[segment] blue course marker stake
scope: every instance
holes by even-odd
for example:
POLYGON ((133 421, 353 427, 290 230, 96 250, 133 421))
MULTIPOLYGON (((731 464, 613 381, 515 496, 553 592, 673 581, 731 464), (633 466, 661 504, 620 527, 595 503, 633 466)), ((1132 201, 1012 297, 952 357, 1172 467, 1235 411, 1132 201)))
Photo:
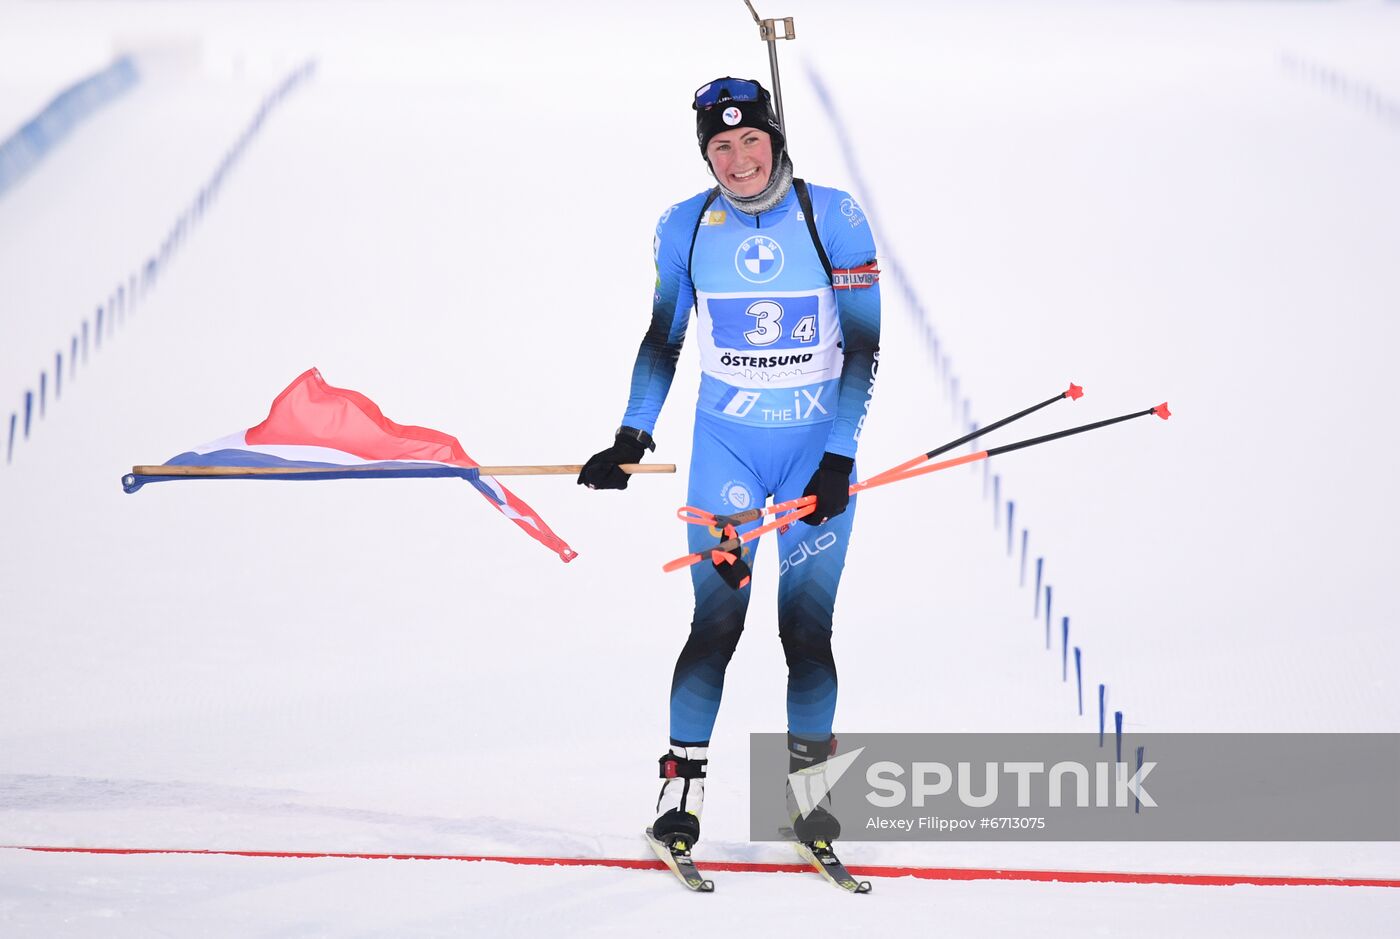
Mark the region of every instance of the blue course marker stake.
POLYGON ((1015 504, 1013 500, 1007 500, 1007 541, 1006 548, 1008 557, 1013 557, 1014 513, 1015 504))
POLYGON ((89 323, 85 320, 82 325, 82 335, 81 339, 82 351, 82 360, 85 365, 88 359, 89 343, 89 323))
MULTIPOLYGON (((1143 767, 1144 763, 1145 746, 1138 746, 1136 749, 1136 772, 1140 773, 1143 767)), ((1141 805, 1140 798, 1135 791, 1134 796, 1135 805, 1134 810, 1135 814, 1139 813, 1141 805)))
POLYGON ((95 315, 95 344, 97 349, 101 349, 103 333, 103 323, 104 311, 102 306, 98 306, 95 315))
POLYGON ((39 415, 42 420, 46 415, 47 391, 47 373, 41 370, 39 388, 40 388, 39 399, 39 415))
POLYGON ((1102 747, 1104 743, 1105 727, 1105 698, 1106 688, 1104 683, 1098 684, 1099 746, 1102 747))
POLYGON ((1034 611, 1034 616, 1038 619, 1040 611, 1040 600, 1044 558, 1037 558, 1036 563, 1034 611))
POLYGON ((78 351, 79 341, 76 333, 72 338, 70 352, 70 380, 76 378, 76 373, 78 358, 78 351))
POLYGON ((24 433, 24 439, 28 440, 32 421, 33 400, 34 396, 32 391, 26 389, 25 394, 24 423, 23 429, 24 433))
POLYGON ((1026 582, 1026 575, 1028 544, 1028 529, 1023 528, 1021 533, 1020 568, 1020 574, 1019 585, 1023 588, 1026 582))
POLYGON ((1069 617, 1065 615, 1062 619, 1062 682, 1067 682, 1068 646, 1069 624, 1069 617))
POLYGON ((1115 725, 1115 760, 1118 764, 1122 762, 1122 734, 1123 712, 1119 711, 1114 711, 1115 725))
POLYGON ((1047 584, 1045 588, 1045 596, 1046 600, 1045 609, 1045 646, 1048 651, 1051 647, 1051 630, 1052 608, 1052 586, 1047 584))
POLYGON ((1079 717, 1083 715, 1082 674, 1081 647, 1074 646, 1074 657, 1076 668, 1076 681, 1077 691, 1078 713, 1079 717))
POLYGON ((60 350, 55 353, 55 401, 61 399, 63 368, 63 355, 60 350))
POLYGON ((7 464, 12 461, 14 446, 17 429, 18 417, 17 413, 12 412, 10 416, 7 452, 7 464))

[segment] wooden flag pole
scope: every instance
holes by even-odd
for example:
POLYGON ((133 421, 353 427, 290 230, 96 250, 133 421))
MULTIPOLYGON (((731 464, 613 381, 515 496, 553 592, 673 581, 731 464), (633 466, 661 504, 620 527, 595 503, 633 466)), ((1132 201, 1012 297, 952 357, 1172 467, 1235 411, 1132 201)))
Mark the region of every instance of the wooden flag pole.
MULTIPOLYGON (((230 476, 287 475, 305 473, 348 472, 382 470, 380 466, 270 467, 239 467, 168 465, 139 465, 132 468, 133 474, 143 476, 197 477, 230 476)), ((506 465, 477 467, 483 476, 577 475, 582 471, 582 464, 558 465, 506 465)), ((619 468, 630 474, 675 474, 675 464, 621 464, 619 468)))

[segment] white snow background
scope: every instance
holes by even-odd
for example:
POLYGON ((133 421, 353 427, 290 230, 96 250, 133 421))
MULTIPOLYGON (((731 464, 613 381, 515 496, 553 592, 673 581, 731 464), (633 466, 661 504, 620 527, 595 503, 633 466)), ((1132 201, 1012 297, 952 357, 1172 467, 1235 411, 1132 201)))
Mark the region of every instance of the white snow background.
MULTIPOLYGON (((121 473, 262 420, 274 395, 307 366, 374 399, 392 419, 453 432, 481 463, 579 462, 611 440, 650 307, 652 229, 660 212, 710 184, 694 144, 690 92, 717 74, 767 76, 766 51, 738 3, 0 3, 0 138, 121 50, 144 56, 143 82, 92 117, 0 201, 0 431, 94 308, 156 249, 272 88, 309 58, 317 73, 275 108, 157 283, 68 380, 0 470, 0 843, 315 852, 644 856, 672 667, 689 625, 689 582, 659 566, 685 549, 681 522, 696 371, 692 342, 657 430, 658 454, 682 473, 636 480, 626 493, 587 493, 567 479, 506 479, 581 555, 564 566, 455 480, 166 484, 123 495, 121 473)), ((1170 401, 1172 421, 1145 420, 992 460, 1003 505, 980 468, 939 474, 864 495, 837 609, 838 731, 1091 731, 1098 682, 1134 732, 1399 730, 1393 367, 1400 288, 1400 2, 764 3, 760 13, 796 16, 798 39, 780 47, 791 149, 799 176, 853 190, 869 210, 886 268, 880 382, 859 461, 868 475, 1060 390, 1072 379, 1088 392, 988 441, 992 444, 1170 401), (1050 653, 1005 536, 1007 497, 1054 589, 1056 647, 1050 653), (1085 715, 1060 674, 1059 615, 1084 653, 1085 715), (807 71, 829 87, 848 134, 845 152, 807 71), (935 330, 948 366, 933 358, 914 298, 935 330)), ((54 855, 0 849, 0 934, 20 936, 334 936, 761 934, 819 928, 838 933, 1392 935, 1400 892, 1379 888, 1095 885, 878 879, 874 896, 852 899, 806 875, 721 873, 715 896, 690 897, 662 873, 451 862, 54 855)), ((848 863, 1396 878, 1395 844, 860 844, 843 849, 848 863)), ((783 846, 747 842, 747 733, 784 729, 784 664, 776 634, 773 548, 761 549, 747 633, 731 666, 713 748, 701 859, 790 860, 783 846)))

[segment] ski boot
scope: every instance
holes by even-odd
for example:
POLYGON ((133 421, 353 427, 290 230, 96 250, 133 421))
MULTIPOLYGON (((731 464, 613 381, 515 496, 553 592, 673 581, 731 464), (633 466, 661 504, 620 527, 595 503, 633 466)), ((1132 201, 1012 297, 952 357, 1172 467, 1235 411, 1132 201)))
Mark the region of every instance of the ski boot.
POLYGON ((656 808, 658 816, 651 829, 654 839, 669 845, 680 843, 686 851, 699 839, 707 759, 707 746, 686 746, 673 744, 659 759, 660 777, 663 781, 656 808))
POLYGON ((840 835, 841 829, 839 821, 827 807, 831 804, 829 786, 824 777, 827 759, 835 753, 837 739, 833 736, 824 741, 804 739, 788 734, 789 774, 786 793, 788 814, 792 821, 792 831, 796 840, 809 843, 835 841, 840 835), (802 799, 794 791, 794 784, 802 790, 802 799))

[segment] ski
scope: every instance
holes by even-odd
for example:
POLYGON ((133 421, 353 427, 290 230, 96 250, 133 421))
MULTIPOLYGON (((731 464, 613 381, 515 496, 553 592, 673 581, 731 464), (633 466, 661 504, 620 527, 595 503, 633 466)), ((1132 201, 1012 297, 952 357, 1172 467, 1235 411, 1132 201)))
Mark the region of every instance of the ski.
POLYGON ((858 881, 850 873, 836 855, 829 842, 821 841, 806 842, 795 840, 795 834, 791 829, 783 828, 781 834, 791 839, 799 856, 834 885, 854 894, 864 894, 872 892, 872 884, 868 881, 858 881))
POLYGON ((692 860, 690 852, 684 841, 677 841, 670 845, 656 839, 651 828, 646 828, 645 837, 654 852, 687 888, 695 892, 708 893, 714 890, 714 881, 702 877, 692 860))

